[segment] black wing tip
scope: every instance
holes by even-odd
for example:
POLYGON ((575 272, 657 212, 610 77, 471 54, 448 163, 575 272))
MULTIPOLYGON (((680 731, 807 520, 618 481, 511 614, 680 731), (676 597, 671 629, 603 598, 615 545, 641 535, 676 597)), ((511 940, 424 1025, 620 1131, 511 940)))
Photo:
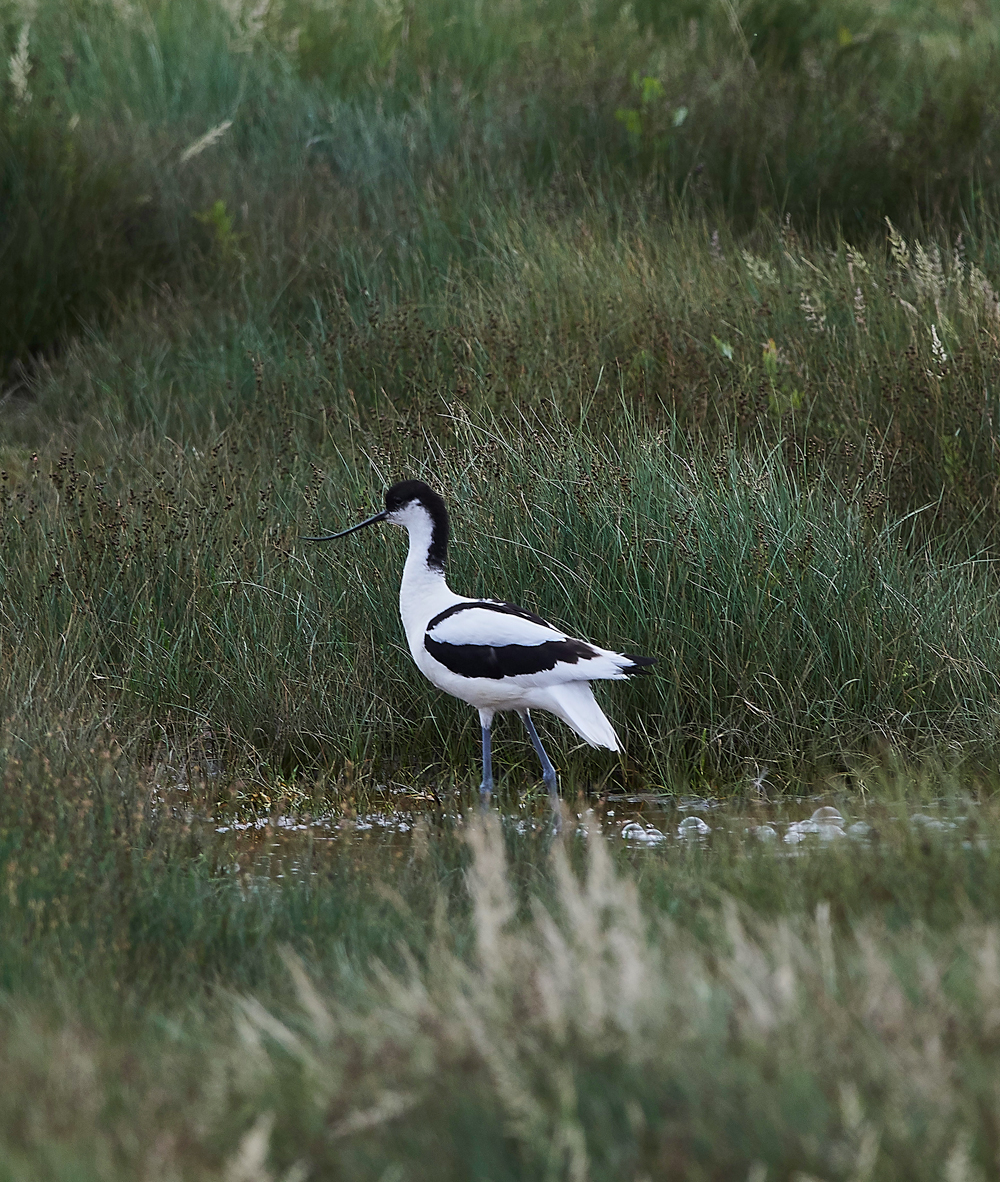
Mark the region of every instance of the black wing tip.
POLYGON ((629 674, 637 673, 642 674, 647 674, 653 672, 650 667, 658 663, 658 659, 651 657, 625 653, 621 654, 633 663, 629 666, 622 671, 629 674))

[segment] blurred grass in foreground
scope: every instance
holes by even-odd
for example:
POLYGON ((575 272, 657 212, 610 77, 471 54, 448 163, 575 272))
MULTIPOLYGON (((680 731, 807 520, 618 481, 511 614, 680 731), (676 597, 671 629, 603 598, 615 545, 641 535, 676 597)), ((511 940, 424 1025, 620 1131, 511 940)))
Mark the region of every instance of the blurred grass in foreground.
POLYGON ((600 812, 564 844, 514 823, 421 819, 412 838, 367 842, 347 826, 329 836, 289 833, 282 854, 268 855, 279 829, 217 834, 211 782, 192 780, 182 788, 134 781, 113 746, 82 762, 43 740, 34 756, 6 766, 0 832, 6 887, 0 894, 6 996, 0 1013, 0 1057, 8 1083, 0 1109, 0 1135, 7 1178, 110 1178, 174 1172, 193 1178, 383 1178, 388 1170, 420 1178, 636 1178, 667 1171, 681 1177, 785 1176, 797 1170, 825 1179, 975 1177, 994 1168, 997 1134, 995 1013, 1000 985, 996 808, 984 791, 939 773, 867 773, 844 783, 843 808, 872 825, 863 841, 773 848, 719 813, 711 845, 628 852, 597 834, 600 812), (907 819, 917 806, 939 818, 936 828, 907 819))

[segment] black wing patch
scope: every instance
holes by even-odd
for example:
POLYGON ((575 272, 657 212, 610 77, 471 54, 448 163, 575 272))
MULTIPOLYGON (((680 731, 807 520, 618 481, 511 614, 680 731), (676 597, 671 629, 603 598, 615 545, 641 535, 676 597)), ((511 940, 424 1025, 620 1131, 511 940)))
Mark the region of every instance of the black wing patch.
MULTIPOLYGON (((599 655, 594 648, 582 641, 573 639, 558 640, 530 646, 512 644, 500 646, 474 645, 457 645, 436 641, 425 635, 425 648, 433 657, 452 672, 464 677, 500 680, 506 677, 535 674, 553 669, 559 662, 571 665, 599 655)), ((544 623, 537 617, 514 608, 515 613, 533 621, 544 623)), ((448 613, 442 613, 432 624, 439 621, 448 613)))

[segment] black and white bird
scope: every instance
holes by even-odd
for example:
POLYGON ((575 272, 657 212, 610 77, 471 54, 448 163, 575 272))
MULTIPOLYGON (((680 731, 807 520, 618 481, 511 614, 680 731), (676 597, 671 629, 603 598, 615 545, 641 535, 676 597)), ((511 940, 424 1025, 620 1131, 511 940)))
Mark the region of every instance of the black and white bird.
POLYGON ((616 731, 595 700, 590 681, 625 678, 655 663, 654 658, 612 652, 573 638, 532 613, 508 603, 460 596, 447 586, 445 570, 450 521, 443 499, 422 481, 410 480, 394 484, 386 493, 384 510, 342 532, 306 539, 310 541, 331 541, 383 520, 408 530, 409 546, 399 593, 400 612, 410 652, 418 668, 436 687, 476 707, 481 721, 483 773, 481 791, 485 804, 494 788, 491 754, 491 725, 496 712, 517 710, 543 767, 543 781, 554 801, 557 795, 557 775, 531 720, 530 709, 544 709, 556 715, 591 746, 621 750, 616 731))

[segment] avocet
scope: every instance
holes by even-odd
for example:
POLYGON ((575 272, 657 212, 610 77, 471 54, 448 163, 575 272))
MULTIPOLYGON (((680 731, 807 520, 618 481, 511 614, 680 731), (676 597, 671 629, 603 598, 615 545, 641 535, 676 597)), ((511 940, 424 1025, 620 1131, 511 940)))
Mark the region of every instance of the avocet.
POLYGON ((538 708, 555 714, 589 745, 620 751, 618 735, 594 698, 590 683, 594 680, 618 680, 647 670, 656 659, 610 651, 571 637, 532 613, 506 602, 460 596, 450 589, 444 576, 450 528, 445 501, 424 482, 410 480, 394 484, 386 493, 384 510, 345 530, 305 540, 317 542, 338 539, 382 520, 408 530, 409 546, 399 593, 400 613, 410 652, 418 668, 434 686, 470 704, 479 711, 482 737, 482 797, 485 804, 494 788, 491 753, 491 725, 497 712, 517 711, 542 765, 544 783, 555 803, 557 796, 557 775, 537 733, 529 711, 538 708))

